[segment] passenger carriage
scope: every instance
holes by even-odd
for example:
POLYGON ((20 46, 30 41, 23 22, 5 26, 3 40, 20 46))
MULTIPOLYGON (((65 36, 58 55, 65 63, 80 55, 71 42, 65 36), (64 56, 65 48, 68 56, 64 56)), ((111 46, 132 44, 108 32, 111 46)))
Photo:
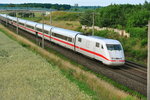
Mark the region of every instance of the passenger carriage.
POLYGON ((56 43, 60 45, 70 49, 73 50, 75 49, 76 41, 76 37, 78 34, 82 34, 80 32, 69 30, 61 28, 58 28, 56 27, 51 30, 52 32, 52 37, 51 41, 56 43))

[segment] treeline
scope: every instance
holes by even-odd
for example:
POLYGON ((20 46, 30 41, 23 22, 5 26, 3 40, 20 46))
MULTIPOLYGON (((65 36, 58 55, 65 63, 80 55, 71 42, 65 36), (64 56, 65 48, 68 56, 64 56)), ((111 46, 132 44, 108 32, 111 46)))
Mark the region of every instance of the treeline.
POLYGON ((56 4, 42 3, 26 3, 22 4, 0 4, 0 6, 5 7, 29 7, 42 8, 52 9, 61 10, 68 10, 72 7, 70 5, 64 4, 56 4))
MULTIPOLYGON (((149 18, 150 20, 150 2, 149 4, 146 0, 145 2, 142 6, 141 4, 137 5, 126 4, 122 5, 118 5, 116 4, 101 8, 97 9, 93 11, 93 10, 86 11, 82 16, 80 22, 81 24, 91 26, 92 24, 93 12, 95 15, 95 25, 101 27, 109 27, 123 29, 127 29, 125 30, 130 31, 129 27, 130 28, 134 28, 136 27, 138 31, 139 29, 145 27, 148 23, 149 18)), ((134 30, 136 29, 132 29, 132 31, 134 30)))

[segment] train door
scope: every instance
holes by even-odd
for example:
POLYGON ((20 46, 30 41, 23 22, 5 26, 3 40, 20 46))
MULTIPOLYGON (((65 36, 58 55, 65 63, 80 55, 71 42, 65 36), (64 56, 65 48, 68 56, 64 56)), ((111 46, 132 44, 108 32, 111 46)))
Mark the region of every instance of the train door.
POLYGON ((98 42, 96 42, 95 45, 95 50, 96 54, 95 55, 95 59, 103 61, 102 60, 104 59, 102 57, 106 54, 104 52, 104 48, 103 44, 102 44, 98 42))
POLYGON ((36 29, 37 23, 34 27, 36 40, 36 43, 39 45, 38 33, 36 29))
POLYGON ((85 54, 90 57, 93 58, 94 58, 93 55, 93 53, 89 51, 93 51, 93 44, 92 46, 93 42, 87 39, 85 42, 85 49, 88 51, 85 51, 85 54))
POLYGON ((82 37, 78 37, 77 35, 76 42, 76 51, 82 53, 81 47, 82 49, 83 45, 82 47, 83 44, 83 40, 82 37))
POLYGON ((50 36, 49 41, 53 40, 51 39, 52 37, 52 31, 53 27, 52 27, 49 32, 49 38, 50 36))

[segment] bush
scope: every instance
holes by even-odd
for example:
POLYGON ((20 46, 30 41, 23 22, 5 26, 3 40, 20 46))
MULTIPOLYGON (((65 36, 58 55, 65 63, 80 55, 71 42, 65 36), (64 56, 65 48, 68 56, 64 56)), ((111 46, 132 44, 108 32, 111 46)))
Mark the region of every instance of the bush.
POLYGON ((56 11, 58 12, 54 12, 52 13, 52 17, 54 20, 58 20, 71 21, 75 21, 79 20, 79 13, 70 12, 66 12, 56 11))
POLYGON ((97 31, 95 29, 95 34, 94 35, 107 38, 115 39, 119 37, 119 36, 116 32, 107 30, 97 31))
POLYGON ((146 28, 132 27, 133 28, 129 28, 125 29, 128 31, 126 32, 129 32, 131 37, 139 38, 142 39, 146 37, 147 37, 147 33, 146 28))
POLYGON ((131 43, 131 46, 135 46, 137 42, 137 40, 135 39, 131 39, 130 43, 131 41, 130 45, 131 43))
POLYGON ((135 57, 137 60, 142 60, 146 58, 147 58, 147 50, 133 50, 130 52, 131 56, 135 57))
POLYGON ((148 41, 147 39, 148 38, 144 39, 141 41, 141 45, 142 47, 146 46, 148 41))
POLYGON ((95 34, 96 36, 105 37, 105 38, 108 37, 109 31, 107 30, 103 30, 101 31, 95 31, 95 34))

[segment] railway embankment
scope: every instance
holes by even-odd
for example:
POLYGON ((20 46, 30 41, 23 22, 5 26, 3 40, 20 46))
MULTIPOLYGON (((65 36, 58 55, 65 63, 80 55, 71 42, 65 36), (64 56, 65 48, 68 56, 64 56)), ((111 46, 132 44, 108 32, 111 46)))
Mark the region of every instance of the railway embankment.
MULTIPOLYGON (((89 72, 87 72, 81 69, 76 65, 73 65, 73 64, 69 62, 64 60, 52 53, 48 52, 45 50, 41 48, 27 40, 17 35, 1 26, 0 26, 3 31, 4 29, 7 34, 8 35, 12 37, 16 40, 20 42, 23 46, 28 48, 37 53, 42 55, 43 57, 47 59, 48 62, 53 62, 53 64, 60 68, 63 74, 64 75, 69 79, 78 85, 79 88, 85 92, 90 95, 95 96, 94 99, 98 99, 101 98, 103 100, 115 100, 113 99, 122 100, 128 100, 130 98, 131 100, 135 100, 138 98, 130 96, 128 93, 123 92, 123 91, 116 88, 102 80, 97 77, 91 73, 89 72), (96 92, 88 93, 92 90, 86 90, 89 88, 96 92), (87 86, 86 88, 81 85, 87 86), (73 76, 72 78, 69 76, 73 76), (77 79, 79 80, 76 80, 77 79)), ((45 71, 47 70, 42 67, 41 69, 44 69, 45 71)), ((43 83, 44 84, 45 84, 44 80, 43 83)), ((64 87, 68 87, 67 85, 64 87)), ((20 63, 19 61, 18 63, 20 63)), ((37 63, 36 65, 38 65, 37 63)))

